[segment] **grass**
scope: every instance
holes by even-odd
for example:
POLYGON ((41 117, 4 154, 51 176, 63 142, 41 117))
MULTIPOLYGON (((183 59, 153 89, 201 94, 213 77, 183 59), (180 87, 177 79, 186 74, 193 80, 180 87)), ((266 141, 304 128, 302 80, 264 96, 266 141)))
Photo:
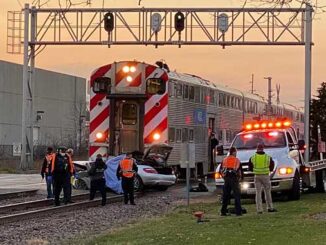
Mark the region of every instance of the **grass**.
POLYGON ((220 207, 217 203, 209 203, 193 204, 189 208, 182 206, 177 208, 171 213, 161 217, 142 221, 135 224, 130 224, 89 241, 85 244, 196 244, 281 244, 294 245, 309 244, 315 245, 322 244, 326 244, 326 219, 320 220, 315 219, 313 215, 319 213, 326 213, 326 194, 305 194, 300 201, 286 202, 277 202, 275 205, 279 212, 275 213, 265 213, 262 215, 256 215, 254 204, 243 205, 247 208, 248 213, 241 217, 221 217, 218 215, 220 207), (209 221, 197 225, 192 213, 199 210, 206 212, 204 218, 209 221))

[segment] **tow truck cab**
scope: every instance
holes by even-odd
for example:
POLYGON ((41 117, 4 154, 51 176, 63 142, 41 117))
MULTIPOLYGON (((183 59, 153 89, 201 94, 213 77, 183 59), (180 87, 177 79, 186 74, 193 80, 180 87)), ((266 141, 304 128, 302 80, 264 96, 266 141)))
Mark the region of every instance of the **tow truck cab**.
MULTIPOLYGON (((298 140, 294 129, 290 127, 290 122, 284 121, 280 125, 268 127, 267 123, 249 125, 241 132, 236 135, 231 145, 237 148, 237 156, 240 160, 244 174, 244 178, 241 182, 241 193, 245 195, 250 195, 255 194, 254 177, 253 172, 249 171, 249 159, 253 156, 256 151, 257 144, 264 144, 264 151, 271 156, 275 164, 274 169, 270 174, 272 187, 272 192, 282 192, 289 196, 290 199, 300 199, 300 166, 303 162, 302 153, 298 150, 303 147, 304 143, 298 140)), ((223 189, 224 181, 219 172, 221 163, 216 168, 215 180, 216 186, 219 192, 223 189)))

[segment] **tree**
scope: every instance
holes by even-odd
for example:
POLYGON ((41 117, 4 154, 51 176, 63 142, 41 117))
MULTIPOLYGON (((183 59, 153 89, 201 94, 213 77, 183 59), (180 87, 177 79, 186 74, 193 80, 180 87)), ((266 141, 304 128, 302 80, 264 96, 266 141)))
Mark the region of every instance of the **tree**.
POLYGON ((311 102, 310 113, 310 131, 311 129, 310 145, 312 148, 312 158, 317 160, 318 156, 318 135, 317 126, 319 125, 321 129, 321 140, 324 141, 326 140, 326 82, 322 82, 320 88, 317 89, 317 93, 318 93, 314 99, 313 98, 311 102))

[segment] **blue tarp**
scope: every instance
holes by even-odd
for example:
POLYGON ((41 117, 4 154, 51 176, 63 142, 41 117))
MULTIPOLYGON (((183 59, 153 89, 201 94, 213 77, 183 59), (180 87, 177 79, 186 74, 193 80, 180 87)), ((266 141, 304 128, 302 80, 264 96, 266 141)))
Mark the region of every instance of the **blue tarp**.
POLYGON ((119 194, 123 193, 122 187, 121 184, 121 179, 120 182, 117 178, 116 173, 118 166, 120 162, 125 156, 126 155, 119 155, 119 156, 112 158, 106 161, 107 168, 104 173, 106 182, 106 186, 108 187, 115 192, 119 194))

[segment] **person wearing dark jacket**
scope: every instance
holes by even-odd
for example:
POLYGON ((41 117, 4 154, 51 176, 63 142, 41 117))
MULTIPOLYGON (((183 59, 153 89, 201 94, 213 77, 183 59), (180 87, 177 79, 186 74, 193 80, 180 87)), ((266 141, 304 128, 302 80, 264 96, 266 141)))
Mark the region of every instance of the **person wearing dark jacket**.
POLYGON ((69 188, 71 184, 70 181, 71 176, 73 173, 73 164, 70 157, 66 152, 66 148, 65 147, 61 147, 57 149, 57 153, 53 156, 51 170, 53 177, 54 186, 55 206, 59 206, 60 202, 59 197, 62 189, 63 189, 64 195, 64 203, 66 204, 68 203, 70 199, 69 194, 69 188))
POLYGON ((54 155, 52 147, 48 147, 47 150, 46 156, 44 158, 42 166, 41 173, 42 179, 46 178, 47 192, 47 198, 53 198, 53 182, 51 169, 52 163, 52 159, 54 155))
POLYGON ((262 144, 258 144, 256 153, 250 158, 249 163, 249 171, 253 171, 254 175, 255 175, 254 179, 256 191, 256 209, 258 214, 263 214, 262 199, 262 189, 264 189, 265 197, 267 205, 268 212, 277 212, 273 207, 271 192, 271 187, 270 174, 274 169, 274 162, 271 156, 270 156, 264 152, 264 147, 262 144))
POLYGON ((237 155, 237 151, 235 147, 231 147, 229 151, 229 156, 226 157, 221 164, 220 170, 220 174, 222 175, 224 180, 223 193, 221 213, 221 216, 226 216, 228 211, 227 206, 229 204, 231 197, 231 193, 232 191, 234 196, 235 202, 235 212, 237 216, 242 216, 241 197, 240 185, 239 180, 243 178, 243 172, 242 167, 240 161, 236 156, 237 155))
POLYGON ((117 173, 116 174, 119 181, 121 177, 122 179, 122 187, 124 194, 124 204, 128 204, 129 199, 131 205, 135 205, 134 200, 134 180, 135 176, 138 171, 138 169, 137 165, 135 161, 132 157, 132 153, 127 153, 125 158, 121 160, 117 169, 117 173))
POLYGON ((105 206, 106 202, 106 187, 105 189, 106 184, 104 174, 104 172, 107 167, 105 163, 102 158, 101 154, 98 154, 95 162, 91 164, 91 167, 88 173, 90 176, 91 181, 90 196, 90 200, 94 200, 95 196, 97 190, 100 191, 102 198, 102 206, 105 206))

